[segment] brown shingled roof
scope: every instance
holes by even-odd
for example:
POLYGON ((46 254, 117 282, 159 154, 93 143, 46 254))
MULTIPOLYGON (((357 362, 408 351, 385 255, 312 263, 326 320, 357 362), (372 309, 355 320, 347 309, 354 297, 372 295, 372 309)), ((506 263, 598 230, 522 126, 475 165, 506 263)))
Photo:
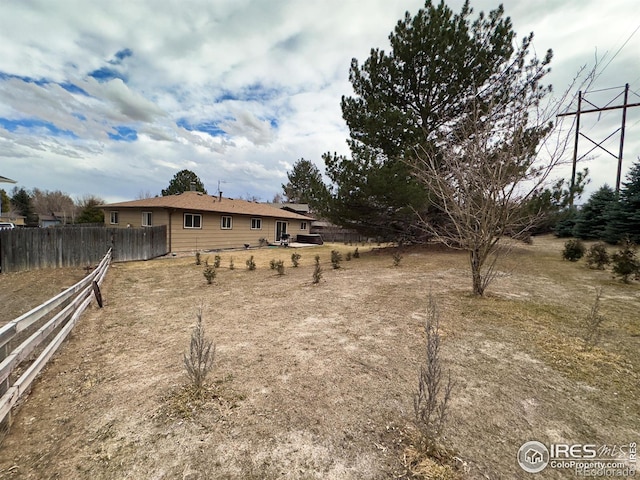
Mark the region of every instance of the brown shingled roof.
POLYGON ((208 212, 215 212, 229 214, 251 215, 263 217, 273 217, 304 220, 310 220, 308 217, 261 203, 224 198, 207 195, 200 192, 188 191, 181 194, 157 197, 102 205, 101 209, 130 208, 170 208, 182 210, 208 212))

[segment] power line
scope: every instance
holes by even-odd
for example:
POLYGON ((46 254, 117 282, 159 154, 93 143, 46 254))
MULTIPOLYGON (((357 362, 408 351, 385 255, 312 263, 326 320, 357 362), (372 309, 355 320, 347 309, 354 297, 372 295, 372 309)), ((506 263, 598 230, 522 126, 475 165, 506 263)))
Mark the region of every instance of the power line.
POLYGON ((598 78, 606 69, 616 57, 622 50, 635 34, 640 28, 640 23, 636 28, 629 36, 622 45, 608 62, 595 77, 594 80, 598 78))
POLYGON ((584 92, 585 94, 590 93, 596 93, 604 91, 615 90, 622 88, 624 88, 624 84, 620 86, 612 87, 599 89, 595 90, 592 90, 584 92))

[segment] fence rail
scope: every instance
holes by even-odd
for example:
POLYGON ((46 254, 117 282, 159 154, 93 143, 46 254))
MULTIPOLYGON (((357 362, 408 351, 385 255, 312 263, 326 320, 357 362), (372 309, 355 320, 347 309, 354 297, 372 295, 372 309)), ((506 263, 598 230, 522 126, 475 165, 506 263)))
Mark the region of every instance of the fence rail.
POLYGON ((148 260, 168 253, 167 245, 166 226, 124 229, 94 226, 86 227, 18 228, 10 230, 0 230, 0 271, 3 273, 37 269, 93 265, 101 259, 107 249, 112 248, 113 261, 148 260))
POLYGON ((80 281, 46 302, 38 306, 0 328, 0 434, 9 427, 11 409, 30 386, 33 381, 75 325, 82 313, 90 303, 95 285, 101 286, 112 259, 112 252, 110 248, 95 270, 80 281), (16 335, 66 303, 66 305, 35 332, 9 353, 8 349, 9 343, 16 335), (57 330, 57 334, 25 371, 11 384, 11 375, 16 368, 57 330))

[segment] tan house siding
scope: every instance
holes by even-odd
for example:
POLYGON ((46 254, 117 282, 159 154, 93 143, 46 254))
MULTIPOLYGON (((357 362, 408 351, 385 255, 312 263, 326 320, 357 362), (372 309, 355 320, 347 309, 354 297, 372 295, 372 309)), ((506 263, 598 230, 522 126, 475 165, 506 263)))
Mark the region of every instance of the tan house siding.
POLYGON ((105 214, 105 224, 113 228, 142 227, 143 212, 151 212, 153 226, 160 225, 167 225, 167 241, 172 252, 214 249, 238 248, 246 245, 257 246, 262 238, 272 243, 277 241, 276 234, 278 222, 285 222, 287 231, 294 240, 297 235, 309 233, 311 219, 301 215, 251 202, 226 200, 216 201, 210 197, 187 192, 181 195, 130 202, 101 206, 105 214), (191 226, 197 216, 196 227, 185 227, 185 214, 190 215, 191 226), (223 228, 222 217, 231 217, 231 228, 223 228), (112 223, 113 212, 117 212, 117 223, 112 223), (228 209, 236 211, 206 211, 215 209, 222 210, 228 209), (251 228, 253 224, 260 223, 260 228, 251 228), (162 207, 157 205, 163 201, 162 207), (306 228, 301 228, 305 224, 306 228))
POLYGON ((121 228, 132 227, 138 228, 142 226, 142 212, 151 212, 152 216, 152 226, 168 225, 168 212, 164 209, 151 208, 141 209, 120 209, 114 208, 105 210, 105 224, 109 227, 117 227, 121 228), (116 224, 111 223, 111 212, 117 212, 118 219, 118 223, 116 224))
MULTIPOLYGON (((171 237, 172 249, 176 251, 183 251, 204 249, 235 248, 248 244, 256 247, 262 237, 270 242, 276 242, 276 223, 278 219, 253 216, 216 214, 202 214, 202 225, 201 229, 184 228, 184 213, 197 213, 195 212, 174 212, 172 216, 171 237), (231 229, 222 229, 222 216, 232 217, 232 224, 231 229), (261 218, 261 229, 251 229, 251 218, 261 218)), ((280 219, 287 223, 287 232, 294 236, 305 231, 300 230, 300 222, 295 220, 280 219)))

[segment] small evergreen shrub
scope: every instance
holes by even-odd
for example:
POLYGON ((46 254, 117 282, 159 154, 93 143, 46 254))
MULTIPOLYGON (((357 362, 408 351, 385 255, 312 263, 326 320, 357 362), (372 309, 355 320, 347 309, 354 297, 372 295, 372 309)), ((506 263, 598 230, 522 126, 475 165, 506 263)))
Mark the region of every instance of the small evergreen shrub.
POLYGON ((402 256, 400 252, 394 252, 393 257, 392 255, 393 261, 393 263, 394 267, 398 267, 400 264, 403 257, 402 256))
POLYGON ((340 252, 336 250, 332 250, 331 253, 331 262, 334 270, 335 269, 339 269, 340 267, 340 263, 342 260, 342 256, 340 252))
POLYGON ((352 253, 351 252, 347 252, 347 254, 345 256, 345 260, 347 261, 351 261, 352 257, 352 253))
POLYGON ((582 329, 583 349, 588 351, 593 349, 597 344, 601 336, 601 328, 606 318, 599 314, 600 302, 602 295, 602 289, 598 287, 596 290, 595 300, 588 315, 581 322, 582 329))
POLYGON ((291 260, 294 268, 299 266, 299 261, 302 255, 296 252, 291 254, 291 260))
POLYGON ((196 252, 195 257, 195 264, 199 266, 202 262, 201 261, 201 254, 200 252, 196 252))
POLYGON ((214 265, 213 263, 214 268, 219 268, 220 266, 221 260, 221 256, 219 255, 215 255, 214 260, 214 265))
POLYGON ((184 354, 183 360, 188 378, 198 394, 202 392, 206 377, 212 369, 215 355, 215 344, 205 337, 205 331, 202 322, 202 312, 200 309, 197 314, 197 323, 192 332, 190 341, 189 354, 184 354))
POLYGON ((278 275, 284 275, 285 273, 285 268, 283 260, 279 260, 275 262, 275 270, 277 270, 278 275))
POLYGON ((414 395, 414 405, 415 423, 421 436, 420 445, 426 452, 431 454, 437 451, 438 444, 442 439, 448 417, 449 403, 455 384, 451 377, 450 370, 445 374, 443 361, 440 350, 442 337, 439 328, 440 315, 433 297, 429 294, 427 312, 424 327, 426 337, 420 366, 417 391, 414 395))
POLYGON ((564 249, 562 255, 563 259, 575 262, 584 256, 585 252, 585 247, 582 241, 578 239, 569 239, 565 244, 564 249))
POLYGON ((315 259, 315 266, 313 276, 313 284, 318 284, 320 281, 322 277, 322 269, 320 263, 320 256, 316 254, 315 259))
POLYGON ((260 248, 268 245, 269 243, 267 239, 263 237, 258 240, 260 248))
POLYGON ((256 269, 256 264, 254 260, 254 256, 252 254, 251 256, 246 262, 247 269, 251 271, 256 269))
POLYGON ((212 266, 207 264, 205 267, 203 274, 206 279, 208 284, 212 284, 212 283, 215 278, 217 271, 216 273, 216 268, 212 266))
POLYGON ((271 270, 275 270, 276 268, 277 263, 275 259, 271 259, 269 265, 271 270))
POLYGON ((589 267, 595 269, 604 270, 605 267, 610 264, 610 257, 607 251, 606 246, 603 242, 599 242, 592 245, 589 249, 586 255, 586 260, 589 267))
POLYGON ((640 275, 640 260, 637 258, 636 253, 637 247, 626 237, 620 241, 620 247, 618 251, 612 255, 613 272, 615 276, 619 277, 625 283, 629 283, 631 277, 633 276, 637 279, 640 275))
POLYGON ((353 258, 360 258, 360 255, 358 247, 357 246, 353 254, 353 258))

